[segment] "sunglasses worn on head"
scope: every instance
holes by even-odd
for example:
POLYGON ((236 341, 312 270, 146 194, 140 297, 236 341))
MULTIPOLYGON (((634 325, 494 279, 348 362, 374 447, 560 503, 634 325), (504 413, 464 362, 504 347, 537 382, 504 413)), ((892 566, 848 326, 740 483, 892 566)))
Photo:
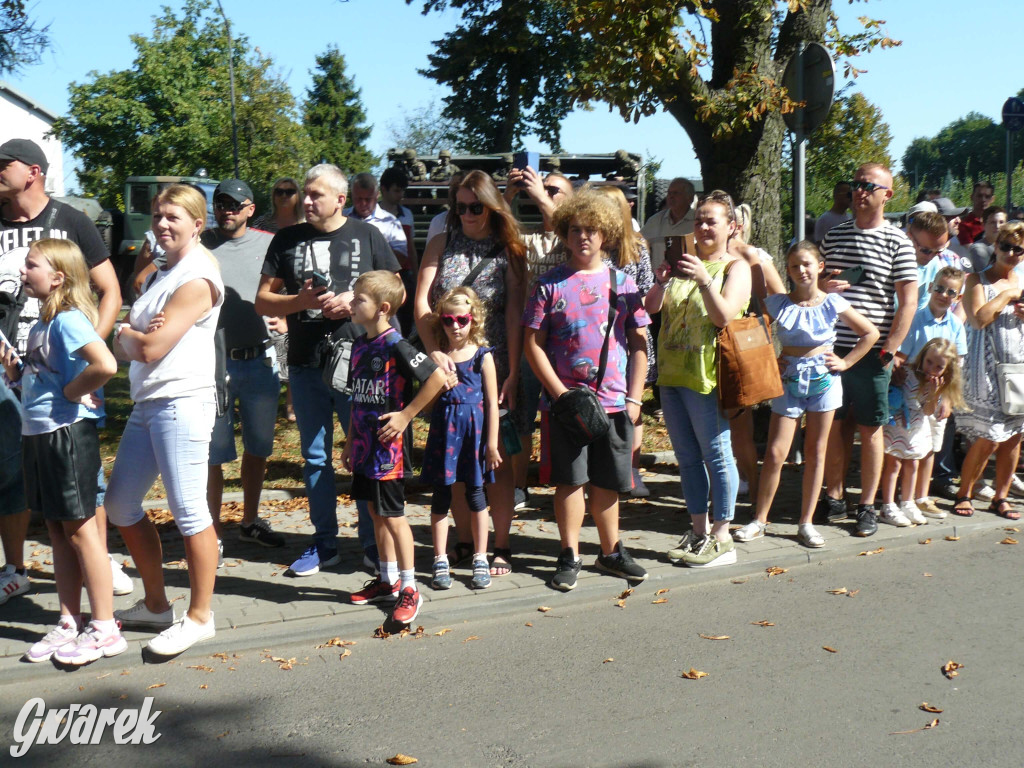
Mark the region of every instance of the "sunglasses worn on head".
POLYGON ((214 208, 226 212, 235 213, 252 204, 251 202, 240 203, 234 200, 218 199, 214 201, 214 208))
POLYGON ((445 326, 452 327, 458 326, 459 328, 467 326, 472 320, 472 315, 467 313, 463 315, 441 314, 440 319, 445 326))
POLYGON ((274 190, 274 196, 285 197, 291 197, 297 193, 297 189, 291 188, 278 188, 274 190))
POLYGON ((997 245, 1001 251, 1014 255, 1020 255, 1024 254, 1024 245, 1017 245, 1004 241, 1000 241, 997 245))
POLYGON ((890 187, 866 181, 857 180, 853 180, 850 183, 852 190, 864 190, 870 194, 879 189, 884 189, 882 190, 890 189, 890 187))
POLYGON ((461 216, 466 214, 468 212, 478 216, 484 213, 485 207, 483 203, 479 202, 468 204, 459 201, 456 205, 456 213, 461 216))
POLYGON ((943 295, 949 298, 954 298, 958 296, 959 292, 955 289, 948 288, 938 285, 932 285, 932 292, 938 295, 943 296, 943 295))

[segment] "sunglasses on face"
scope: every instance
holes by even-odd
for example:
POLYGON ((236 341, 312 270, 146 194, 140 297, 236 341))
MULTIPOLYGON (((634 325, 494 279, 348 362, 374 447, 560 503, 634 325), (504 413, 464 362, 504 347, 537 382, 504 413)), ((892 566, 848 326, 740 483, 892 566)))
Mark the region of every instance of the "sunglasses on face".
POLYGON ((956 298, 959 292, 955 289, 948 288, 938 285, 932 285, 932 293, 949 298, 956 298))
POLYGON ((999 249, 1004 252, 1015 256, 1024 254, 1024 245, 1015 245, 1004 241, 1002 241, 997 244, 999 249))
POLYGON ((478 216, 484 213, 485 207, 483 203, 479 202, 468 204, 459 201, 456 205, 456 213, 461 216, 466 214, 468 212, 478 216))
POLYGON ((449 327, 466 327, 472 320, 472 314, 457 315, 447 314, 442 314, 440 317, 443 324, 449 327))
POLYGON ((551 185, 549 186, 545 186, 544 189, 548 196, 553 198, 564 191, 558 186, 551 185))
POLYGON ((918 251, 920 251, 923 255, 928 256, 932 256, 939 255, 944 252, 945 248, 932 249, 923 247, 919 244, 916 238, 911 238, 914 244, 918 251))
POLYGON ((274 196, 285 197, 291 197, 297 193, 297 189, 291 188, 278 188, 274 190, 274 196))
POLYGON ((238 212, 252 203, 240 203, 234 200, 229 200, 219 199, 214 201, 214 208, 225 212, 234 213, 238 212))
POLYGON ((854 190, 864 190, 870 194, 879 189, 884 189, 882 190, 891 189, 889 187, 871 182, 858 180, 850 181, 851 188, 854 190))

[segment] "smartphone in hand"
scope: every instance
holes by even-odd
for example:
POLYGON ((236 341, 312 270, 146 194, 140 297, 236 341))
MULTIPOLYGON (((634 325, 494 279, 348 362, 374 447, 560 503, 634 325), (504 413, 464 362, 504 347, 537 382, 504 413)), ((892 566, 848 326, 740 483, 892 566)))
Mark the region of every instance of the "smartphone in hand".
POLYGON ((861 265, 843 270, 833 278, 847 282, 851 285, 858 285, 863 281, 865 274, 865 268, 861 265))

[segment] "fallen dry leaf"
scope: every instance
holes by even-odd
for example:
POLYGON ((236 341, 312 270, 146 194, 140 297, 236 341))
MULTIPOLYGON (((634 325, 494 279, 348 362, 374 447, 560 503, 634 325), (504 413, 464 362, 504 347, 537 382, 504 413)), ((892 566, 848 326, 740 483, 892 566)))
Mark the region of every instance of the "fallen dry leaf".
POLYGON ((1000 541, 1001 544, 1011 545, 1015 545, 1019 543, 1015 538, 1007 537, 1000 541))
POLYGON ((603 660, 602 663, 607 663, 614 662, 614 658, 612 657, 610 657, 603 660))
POLYGON ((732 639, 727 635, 718 635, 714 636, 702 634, 698 634, 700 638, 710 640, 727 640, 732 639))
POLYGON ((773 576, 780 575, 788 572, 788 569, 782 568, 777 566, 773 566, 766 569, 766 572, 769 578, 773 576))
POLYGON ((339 660, 351 655, 352 652, 347 648, 346 648, 340 653, 339 658, 339 660))
POLYGON ((838 650, 832 647, 828 646, 822 646, 823 650, 833 654, 838 653, 838 650))
POLYGON ((858 590, 851 590, 846 596, 851 598, 855 596, 859 593, 860 589, 856 589, 858 590))
POLYGON ((848 590, 844 587, 832 589, 827 590, 828 593, 836 595, 843 595, 848 594, 848 590))
POLYGON ((659 598, 652 601, 652 604, 663 604, 668 602, 668 598, 659 598))
POLYGON ((883 547, 878 547, 877 549, 868 551, 863 551, 858 554, 858 556, 869 556, 881 553, 885 551, 883 547))
POLYGON ((951 660, 941 667, 943 674, 949 679, 958 676, 958 670, 962 669, 965 665, 959 663, 951 660))
POLYGON ((158 688, 161 688, 167 685, 166 683, 158 683, 148 686, 146 690, 150 690, 158 688))
POLYGON ((621 599, 616 602, 617 606, 621 608, 625 607, 626 603, 626 599, 621 599))
POLYGON ((955 535, 948 535, 944 537, 946 541, 956 541, 960 540, 960 537, 955 535))
POLYGON ((425 629, 422 625, 418 625, 414 633, 414 638, 418 639, 425 637, 425 629))
POLYGON ((939 723, 939 719, 936 718, 931 721, 921 728, 903 731, 892 732, 888 735, 898 735, 915 733, 935 728, 939 723))
POLYGON ((208 689, 208 685, 206 684, 202 684, 198 687, 202 690, 208 689))
POLYGON ((933 540, 931 538, 927 538, 922 540, 921 541, 920 539, 919 544, 926 545, 930 544, 933 540))
POLYGON ((1020 532, 1020 529, 1016 527, 1005 527, 1003 530, 1007 532, 1014 533, 1020 532))
POLYGON ((692 680, 696 680, 708 676, 708 673, 701 671, 696 670, 695 668, 691 667, 689 671, 685 671, 681 673, 681 677, 692 680))
POLYGON ((944 712, 941 708, 935 707, 925 702, 919 705, 919 709, 929 713, 934 713, 936 714, 944 712))
POLYGON ((206 672, 210 672, 214 671, 212 667, 201 664, 197 665, 190 665, 185 668, 193 669, 206 672))
POLYGON ((762 621, 749 622, 753 625, 764 627, 772 627, 776 625, 770 621, 764 620, 760 620, 762 621))
POLYGON ((663 588, 656 591, 655 595, 658 596, 668 593, 670 591, 669 588, 663 588))
POLYGON ((436 636, 442 636, 449 632, 454 631, 450 628, 444 628, 433 634, 436 636))
POLYGON ((634 588, 628 588, 619 595, 619 599, 625 599, 629 597, 634 592, 634 588))
POLYGON ((384 630, 383 625, 376 627, 374 634, 374 638, 383 639, 388 639, 392 634, 384 630))
POLYGON ((334 637, 324 644, 316 646, 316 649, 320 649, 330 647, 345 647, 356 644, 356 641, 345 641, 338 637, 334 637))
POLYGON ((933 574, 925 572, 923 575, 925 577, 931 578, 933 574))
POLYGON ((474 635, 468 637, 463 641, 464 643, 480 639, 479 636, 474 635))
POLYGON ((111 675, 113 673, 109 673, 109 672, 94 678, 97 679, 102 679, 111 675))
POLYGON ((388 758, 386 762, 393 765, 410 765, 418 762, 418 759, 398 752, 393 758, 388 758))
POLYGON ((735 579, 731 580, 731 583, 736 584, 743 584, 745 583, 749 580, 745 578, 741 579, 735 579))
POLYGON ((527 627, 533 627, 533 626, 532 622, 526 622, 525 625, 527 627))
POLYGON ((553 609, 547 606, 539 606, 537 610, 542 613, 546 613, 553 609))

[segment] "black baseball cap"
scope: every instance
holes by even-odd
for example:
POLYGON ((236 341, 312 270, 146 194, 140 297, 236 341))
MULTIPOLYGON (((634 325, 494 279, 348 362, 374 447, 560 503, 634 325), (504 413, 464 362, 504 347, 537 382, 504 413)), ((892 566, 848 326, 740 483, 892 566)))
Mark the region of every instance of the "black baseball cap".
POLYGON ((11 139, 0 145, 0 160, 16 160, 28 165, 35 165, 39 166, 43 174, 47 173, 49 165, 48 161, 42 149, 33 141, 26 139, 11 139))
POLYGON ((243 181, 236 179, 228 179, 220 182, 216 188, 214 193, 214 197, 224 194, 239 203, 243 203, 247 200, 251 202, 255 200, 251 188, 243 181))

